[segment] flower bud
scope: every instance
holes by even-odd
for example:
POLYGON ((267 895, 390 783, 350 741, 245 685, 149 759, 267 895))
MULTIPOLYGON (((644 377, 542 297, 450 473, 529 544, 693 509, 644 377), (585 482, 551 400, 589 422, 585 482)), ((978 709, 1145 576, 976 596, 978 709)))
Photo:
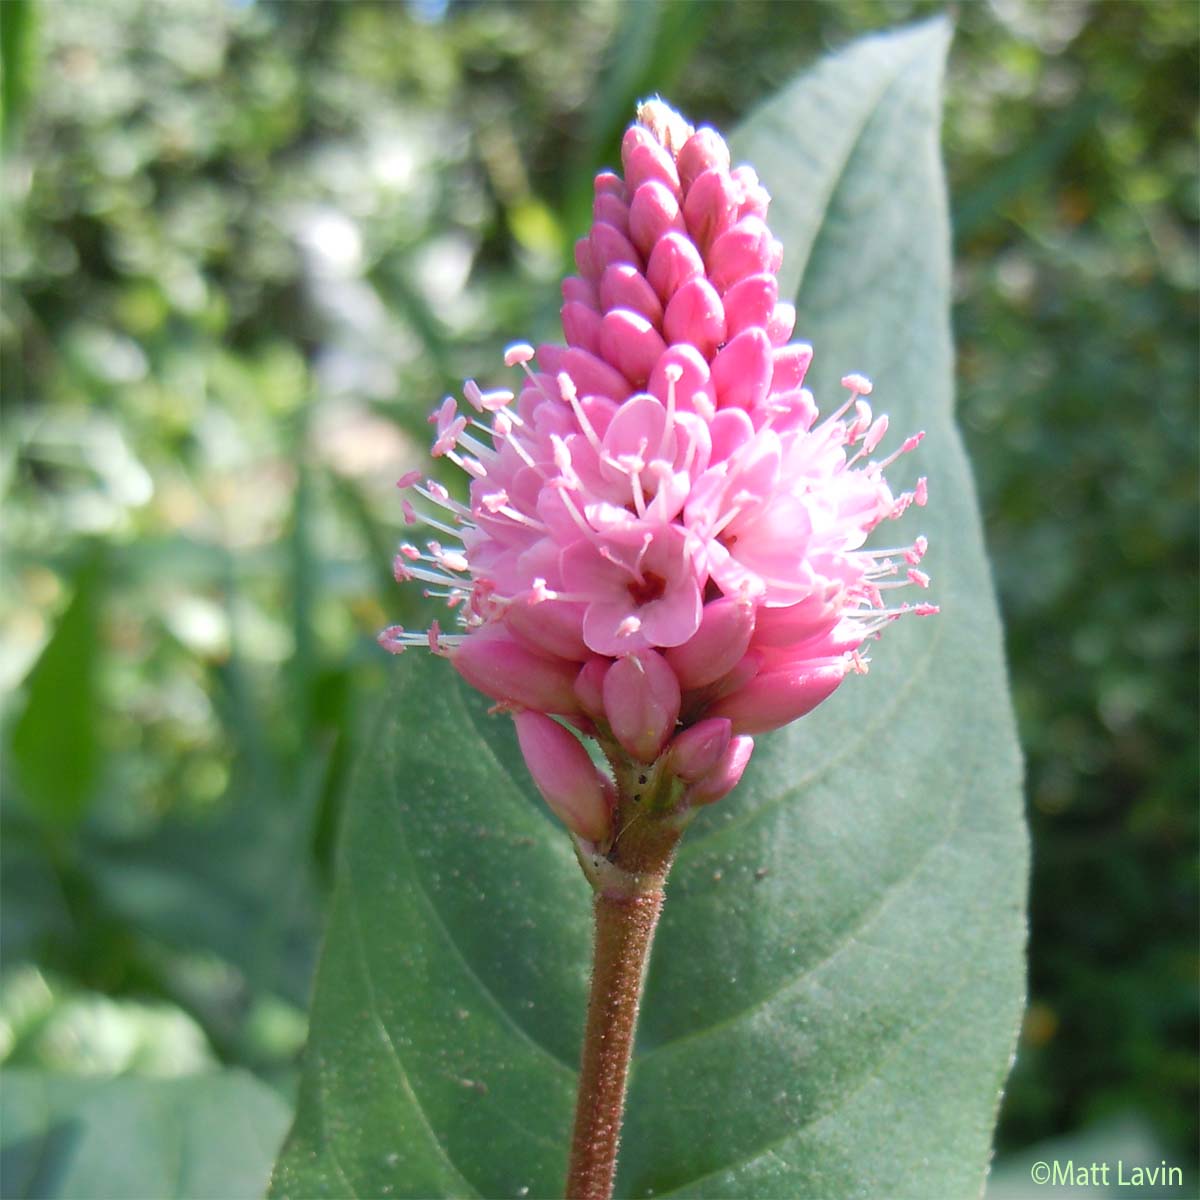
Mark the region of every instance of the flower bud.
POLYGON ((714 803, 728 794, 740 780, 754 748, 754 740, 748 736, 735 736, 731 741, 715 767, 703 778, 688 789, 684 795, 685 801, 693 806, 714 803))
POLYGON ((586 660, 591 654, 582 638, 583 605, 561 601, 548 601, 536 604, 514 603, 507 609, 504 619, 510 630, 521 643, 533 651, 578 662, 586 660))
POLYGON ((603 656, 594 656, 581 668, 574 682, 574 692, 584 712, 589 716, 596 719, 604 719, 603 683, 612 661, 603 656))
POLYGON ((628 753, 643 762, 654 762, 673 731, 679 716, 681 697, 679 682, 665 658, 654 650, 645 649, 618 659, 604 676, 603 693, 605 715, 616 739, 628 753))
POLYGON ((703 720, 680 733, 672 740, 668 753, 668 765, 671 772, 687 782, 692 783, 699 780, 714 768, 728 747, 732 736, 732 723, 726 718, 714 718, 703 720))
POLYGON ((496 626, 481 628, 449 652, 452 665, 469 684, 496 700, 516 704, 545 713, 574 714, 580 710, 573 687, 578 665, 559 658, 549 658, 531 651, 496 626))
POLYGON ((602 842, 610 831, 612 804, 612 785, 596 768, 582 744, 566 729, 540 712, 522 710, 513 715, 521 751, 534 782, 549 806, 571 831, 594 842, 602 842))
POLYGON ((724 716, 732 721, 734 730, 740 733, 760 733, 778 728, 806 714, 831 695, 841 683, 847 671, 845 660, 840 659, 810 660, 775 669, 764 670, 742 687, 716 702, 707 712, 710 717, 724 716))
POLYGON ((745 654, 755 627, 755 611, 752 603, 727 597, 712 601, 704 606, 698 631, 685 643, 666 651, 666 657, 682 688, 689 690, 700 688, 714 682, 729 672, 745 654))
POLYGON ((711 362, 713 384, 716 390, 720 408, 737 407, 750 411, 757 409, 768 394, 773 370, 772 348, 766 334, 759 328, 750 328, 732 338, 711 362))
POLYGON ((712 168, 728 172, 730 164, 729 150, 723 138, 712 127, 700 127, 685 143, 677 155, 677 167, 683 188, 688 189, 699 175, 712 168))
POLYGON ((816 636, 828 634, 840 619, 844 589, 839 585, 830 585, 828 598, 823 592, 816 592, 797 604, 781 607, 763 607, 758 611, 753 640, 756 646, 786 646, 796 644, 816 636))

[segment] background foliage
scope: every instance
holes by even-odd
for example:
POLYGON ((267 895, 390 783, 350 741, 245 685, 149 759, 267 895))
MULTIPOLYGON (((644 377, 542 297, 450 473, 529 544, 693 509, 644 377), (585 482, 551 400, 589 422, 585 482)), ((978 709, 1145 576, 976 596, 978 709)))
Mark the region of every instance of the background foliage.
MULTIPOLYGON (((694 117, 729 126, 827 48, 939 7, 881 0, 834 3, 291 4, 132 0, 97 4, 0 4, 4 161, 2 388, 5 585, 0 611, 0 678, 6 684, 0 1050, 8 1064, 70 1075, 185 1074, 223 1063, 249 1068, 290 1098, 339 806, 360 723, 388 675, 372 633, 409 615, 387 567, 399 513, 392 482, 423 453, 425 412, 466 374, 494 375, 500 345, 553 332, 563 255, 586 216, 593 166, 611 159, 635 97, 659 89, 694 117)), ((1132 1115, 1175 1162, 1195 1147, 1196 549, 1197 201, 1195 162, 1196 12, 1187 1, 963 4, 952 54, 945 141, 955 218, 960 415, 973 453, 1008 636, 1035 838, 1030 1009, 999 1132, 1001 1151, 1132 1115)))

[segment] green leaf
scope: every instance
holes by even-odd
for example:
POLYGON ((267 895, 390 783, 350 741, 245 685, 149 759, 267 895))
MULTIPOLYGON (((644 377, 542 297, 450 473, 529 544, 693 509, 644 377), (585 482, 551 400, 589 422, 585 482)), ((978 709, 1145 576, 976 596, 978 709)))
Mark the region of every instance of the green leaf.
MULTIPOLYGON (((842 373, 869 372, 898 437, 923 426, 928 439, 890 472, 901 485, 927 473, 934 498, 893 537, 927 533, 940 618, 899 622, 875 649, 872 670, 793 728, 762 739, 738 792, 702 815, 684 837, 650 971, 622 1148, 617 1195, 720 1197, 978 1196, 990 1158, 992 1129, 1023 1003, 1027 848, 1020 803, 1020 771, 997 620, 969 471, 953 424, 947 213, 938 149, 941 73, 949 30, 939 21, 858 43, 795 83, 751 119, 734 142, 738 158, 754 162, 776 200, 771 219, 798 291, 799 330, 818 347, 811 383, 826 409, 837 401, 842 373)), ((507 729, 439 663, 411 656, 351 796, 316 999, 299 1117, 274 1179, 276 1196, 548 1196, 561 1190, 584 1001, 589 902, 566 840, 537 805, 507 729)))
POLYGON ((97 545, 76 575, 74 594, 27 679, 25 704, 12 732, 11 749, 18 780, 30 808, 53 827, 72 827, 81 820, 97 780, 100 759, 97 732, 100 605, 105 582, 102 553, 97 545))
POLYGON ((0 134, 6 147, 14 141, 30 93, 35 64, 35 17, 33 0, 6 0, 0 7, 0 134))
POLYGON ((80 1200, 128 1200, 132 1197, 154 1197, 163 1200, 236 1200, 260 1196, 268 1179, 271 1161, 287 1125, 289 1108, 276 1093, 243 1072, 229 1071, 163 1080, 131 1077, 104 1079, 62 1077, 34 1070, 5 1070, 0 1097, 0 1193, 11 1200, 58 1197, 80 1200))

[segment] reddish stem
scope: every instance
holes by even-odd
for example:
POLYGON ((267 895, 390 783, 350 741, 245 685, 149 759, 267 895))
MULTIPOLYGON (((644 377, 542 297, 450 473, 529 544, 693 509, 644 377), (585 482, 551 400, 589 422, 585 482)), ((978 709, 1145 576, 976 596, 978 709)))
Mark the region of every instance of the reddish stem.
POLYGON ((664 898, 662 885, 630 895, 608 894, 599 889, 594 897, 595 939, 593 970, 566 1195, 567 1200, 611 1200, 628 1069, 633 1046, 638 1011, 651 945, 664 898))

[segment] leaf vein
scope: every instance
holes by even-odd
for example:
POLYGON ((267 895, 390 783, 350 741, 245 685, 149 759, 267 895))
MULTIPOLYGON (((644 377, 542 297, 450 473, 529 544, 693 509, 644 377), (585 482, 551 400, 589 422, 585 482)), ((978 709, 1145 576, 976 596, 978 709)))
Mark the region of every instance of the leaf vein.
POLYGON ((477 1198, 481 1195, 466 1178, 451 1158, 446 1148, 438 1136, 413 1087, 401 1058, 380 1013, 372 971, 356 901, 352 889, 349 906, 351 923, 355 933, 355 943, 367 991, 369 1011, 393 1063, 404 1092, 411 1101, 417 1115, 438 1155, 456 1178, 477 1198))
POLYGON ((539 1041, 517 1021, 513 1015, 501 1002, 460 948, 420 878, 411 850, 406 839, 402 839, 410 868, 410 876, 414 884, 414 890, 451 951, 480 992, 501 1017, 505 1024, 515 1031, 520 1038, 552 1062, 556 1069, 567 1072, 572 1078, 577 1074, 575 1068, 547 1045, 539 1041))

